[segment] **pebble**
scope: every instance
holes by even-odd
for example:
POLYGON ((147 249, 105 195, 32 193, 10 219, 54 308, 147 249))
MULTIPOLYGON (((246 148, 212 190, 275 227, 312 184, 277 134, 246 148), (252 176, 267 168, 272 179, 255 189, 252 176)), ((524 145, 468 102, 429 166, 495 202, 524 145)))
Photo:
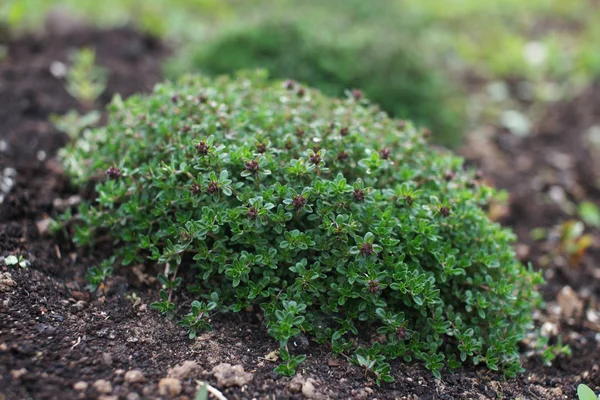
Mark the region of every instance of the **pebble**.
POLYGON ((20 379, 23 376, 28 372, 25 368, 20 368, 22 369, 12 370, 10 372, 13 379, 16 380, 20 379))
POLYGON ((96 380, 93 384, 94 389, 100 393, 102 393, 107 394, 112 392, 112 386, 110 382, 109 381, 102 379, 98 379, 100 380, 96 380))
POLYGON ((16 282, 12 279, 12 275, 8 272, 3 272, 1 273, 0 274, 0 291, 6 291, 10 290, 11 287, 16 286, 16 282))
POLYGON ((83 381, 78 381, 80 382, 76 382, 73 386, 73 389, 77 391, 83 392, 87 390, 88 386, 89 386, 87 382, 83 381))
POLYGON ((578 316, 582 314, 583 308, 583 301, 579 299, 575 291, 569 286, 564 286, 558 294, 557 297, 557 301, 560 307, 562 316, 566 318, 570 318, 578 316))
POLYGON ((305 397, 310 399, 315 398, 316 398, 316 390, 312 379, 308 378, 302 385, 302 393, 305 397))
POLYGON ((139 394, 135 393, 136 392, 131 392, 126 396, 126 400, 140 400, 140 398, 139 394))
POLYGON ((198 364, 194 361, 187 360, 183 362, 183 364, 174 367, 169 369, 167 376, 173 378, 181 379, 185 379, 191 376, 199 370, 198 364))
POLYGON ((71 306, 71 311, 74 312, 82 311, 87 305, 88 304, 84 301, 80 300, 71 306))
POLYGON ((237 365, 233 366, 228 363, 221 363, 213 368, 212 372, 217 380, 218 385, 226 387, 235 386, 242 386, 250 382, 253 378, 253 374, 244 371, 243 365, 237 365))
POLYGON ((145 381, 145 378, 143 374, 140 370, 136 369, 129 371, 125 373, 125 381, 129 383, 137 383, 145 381))
POLYGON ((112 359, 112 355, 109 353, 105 353, 107 352, 103 353, 102 354, 102 361, 108 366, 112 365, 113 361, 112 359))
POLYGON ((168 377, 160 380, 158 385, 159 389, 159 393, 164 396, 168 394, 169 396, 174 397, 180 394, 182 390, 182 385, 180 380, 175 378, 168 378, 168 377))

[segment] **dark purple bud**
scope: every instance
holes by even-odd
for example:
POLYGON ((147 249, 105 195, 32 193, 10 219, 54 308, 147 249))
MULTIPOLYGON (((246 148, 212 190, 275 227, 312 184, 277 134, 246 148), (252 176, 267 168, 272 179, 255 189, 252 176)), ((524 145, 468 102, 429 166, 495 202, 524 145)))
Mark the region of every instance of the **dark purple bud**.
POLYGON ((249 219, 253 220, 257 218, 258 214, 258 210, 254 207, 253 206, 249 208, 246 215, 249 219))
POLYGON ((349 156, 347 152, 341 151, 342 152, 338 153, 337 158, 339 161, 343 161, 347 160, 349 156))
POLYGON ((106 170, 106 174, 110 180, 111 179, 115 180, 117 179, 121 176, 121 172, 120 169, 112 166, 106 170))
POLYGON ((197 144, 196 147, 197 152, 201 155, 207 155, 211 146, 207 145, 205 142, 201 142, 197 144))
POLYGON ((220 190, 220 188, 218 182, 214 181, 211 181, 208 186, 207 190, 209 194, 213 195, 219 192, 220 190))
POLYGON ((319 153, 315 153, 310 156, 310 162, 315 165, 319 165, 319 164, 322 160, 320 155, 319 153))
POLYGON ((380 290, 381 288, 380 284, 378 280, 370 280, 368 283, 368 291, 373 294, 377 294, 380 290))
POLYGON ((297 83, 293 80, 287 80, 284 84, 285 88, 288 90, 293 90, 295 88, 296 84, 297 83))
POLYGON ((266 144, 262 143, 258 143, 256 147, 257 152, 260 153, 265 153, 267 149, 267 148, 266 144))
POLYGON ((200 193, 201 191, 201 187, 197 184, 195 183, 190 186, 190 191, 194 194, 196 195, 200 193))
POLYGON ((352 95, 356 101, 359 101, 363 96, 363 92, 361 90, 355 89, 353 90, 352 91, 352 95))
POLYGON ((349 131, 348 127, 342 127, 340 130, 340 135, 343 136, 347 136, 349 132, 349 131))
POLYGON ((374 252, 373 245, 370 243, 366 242, 361 245, 360 252, 361 255, 366 257, 372 255, 374 252))
POLYGON ((385 148, 381 150, 380 153, 381 158, 385 160, 389 159, 391 152, 391 150, 387 148, 385 148))
POLYGON ((443 206, 439 208, 439 210, 440 214, 444 217, 446 217, 450 215, 450 211, 449 207, 445 206, 443 206))
POLYGON ((292 204, 294 208, 299 209, 305 206, 307 201, 306 202, 306 198, 301 195, 298 195, 293 198, 292 204))
POLYGON ((365 195, 364 190, 360 189, 355 189, 353 193, 354 199, 359 202, 363 202, 365 198, 365 195))
POLYGON ((246 170, 247 170, 254 173, 258 172, 259 168, 259 164, 257 161, 253 160, 252 160, 245 163, 246 170))

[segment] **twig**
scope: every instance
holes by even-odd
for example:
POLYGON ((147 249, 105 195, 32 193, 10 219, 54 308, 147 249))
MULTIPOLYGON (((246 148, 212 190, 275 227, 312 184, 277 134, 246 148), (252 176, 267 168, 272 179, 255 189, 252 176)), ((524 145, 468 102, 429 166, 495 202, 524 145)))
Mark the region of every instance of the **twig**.
POLYGON ((217 398, 219 400, 228 400, 220 391, 212 386, 206 382, 198 381, 196 381, 199 386, 206 385, 207 391, 217 398))

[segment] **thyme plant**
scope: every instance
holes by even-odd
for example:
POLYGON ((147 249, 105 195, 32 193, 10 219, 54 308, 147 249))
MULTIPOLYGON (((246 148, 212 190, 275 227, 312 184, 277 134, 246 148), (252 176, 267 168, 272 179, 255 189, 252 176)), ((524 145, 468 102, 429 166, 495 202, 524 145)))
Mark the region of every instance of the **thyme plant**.
POLYGON ((112 100, 107 126, 89 130, 61 154, 67 169, 76 184, 94 183, 97 197, 80 205, 77 213, 64 215, 57 225, 69 230, 78 246, 92 246, 100 238, 110 237, 114 254, 89 277, 95 286, 115 268, 154 263, 163 273, 158 276, 162 291, 153 308, 172 316, 183 306, 191 311, 180 320, 192 336, 209 325, 212 312, 239 312, 254 304, 262 309, 268 333, 278 341, 283 362, 276 371, 290 375, 305 358, 287 345, 296 335, 307 334, 360 365, 379 382, 391 380, 389 360, 421 361, 439 378, 442 367, 456 368, 464 363, 481 364, 512 377, 520 370, 518 343, 532 323, 532 308, 539 299, 534 287, 542 278, 516 261, 511 245, 515 234, 489 220, 484 209, 494 191, 481 183, 476 172, 464 169, 462 158, 432 150, 422 132, 409 123, 391 119, 354 89, 344 99, 332 99, 293 81, 271 82, 263 71, 239 73, 235 78, 187 76, 176 82, 157 85, 153 94, 112 100), (192 304, 175 304, 181 289, 196 297, 192 304))

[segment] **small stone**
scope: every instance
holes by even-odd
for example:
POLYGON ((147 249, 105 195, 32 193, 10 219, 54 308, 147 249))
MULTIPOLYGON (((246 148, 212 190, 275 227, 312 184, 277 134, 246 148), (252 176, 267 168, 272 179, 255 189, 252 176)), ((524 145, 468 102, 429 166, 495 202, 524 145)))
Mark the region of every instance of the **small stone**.
POLYGON ((288 384, 288 389, 293 393, 297 393, 301 392, 303 383, 304 383, 304 380, 302 375, 298 373, 294 377, 288 384))
POLYGON ((38 230, 38 233, 43 236, 44 235, 48 232, 52 219, 50 218, 46 218, 35 222, 38 230))
POLYGON ((28 372, 25 368, 20 368, 22 369, 13 370, 10 372, 13 379, 16 380, 20 379, 23 376, 28 372))
POLYGON ((174 367, 168 370, 167 376, 170 377, 180 379, 185 379, 191 376, 196 373, 199 368, 198 364, 194 361, 187 360, 183 362, 183 364, 174 367))
POLYGON ((8 345, 7 347, 6 343, 0 343, 0 351, 3 352, 8 351, 8 345))
POLYGON ((182 390, 182 385, 180 380, 175 378, 164 378, 159 381, 159 393, 162 395, 167 395, 174 397, 180 394, 182 390))
POLYGON ((143 374, 140 370, 136 369, 135 370, 131 370, 126 373, 125 374, 125 381, 129 383, 137 383, 145 381, 145 378, 143 374))
POLYGON ((221 386, 227 387, 232 386, 242 386, 250 382, 253 378, 252 374, 244 371, 243 365, 237 365, 233 366, 228 363, 221 363, 213 368, 212 372, 217 379, 217 383, 221 386))
POLYGON ((315 398, 316 398, 316 390, 312 379, 309 378, 303 383, 302 388, 302 393, 305 397, 310 399, 315 398))
POLYGON ((564 286, 558 294, 557 297, 557 301, 560 307, 561 311, 561 315, 565 318, 570 318, 581 315, 583 310, 583 302, 579 298, 573 289, 569 286, 564 286))
POLYGON ((126 396, 126 400, 140 400, 140 398, 139 394, 135 393, 136 392, 131 392, 126 396))
POLYGON ((76 382, 73 386, 73 389, 77 391, 83 392, 87 390, 88 386, 89 386, 87 382, 83 381, 78 381, 80 382, 76 382))
POLYGON ((98 400, 119 400, 119 397, 115 395, 100 395, 98 398, 98 400))
POLYGON ((553 337, 558 335, 558 325, 550 321, 545 321, 547 322, 544 322, 540 330, 540 332, 541 336, 546 337, 553 337))
POLYGON ((0 291, 7 291, 11 289, 9 288, 16 286, 16 282, 12 279, 12 275, 8 272, 2 272, 4 273, 0 273, 0 291))
POLYGON ((112 392, 112 386, 110 382, 106 380, 102 379, 98 379, 100 380, 96 380, 93 384, 94 389, 100 393, 102 393, 107 394, 112 392))
POLYGON ((109 353, 105 353, 107 352, 103 353, 102 354, 102 359, 103 363, 109 366, 113 364, 112 355, 109 353))
MULTIPOLYGON (((71 306, 71 311, 74 312, 82 311, 87 305, 88 304, 84 301, 80 300, 71 306)), ((109 363, 108 365, 110 365, 109 363)))
POLYGON ((73 291, 72 290, 71 294, 74 299, 80 301, 88 302, 90 300, 90 296, 91 297, 89 292, 73 291))

